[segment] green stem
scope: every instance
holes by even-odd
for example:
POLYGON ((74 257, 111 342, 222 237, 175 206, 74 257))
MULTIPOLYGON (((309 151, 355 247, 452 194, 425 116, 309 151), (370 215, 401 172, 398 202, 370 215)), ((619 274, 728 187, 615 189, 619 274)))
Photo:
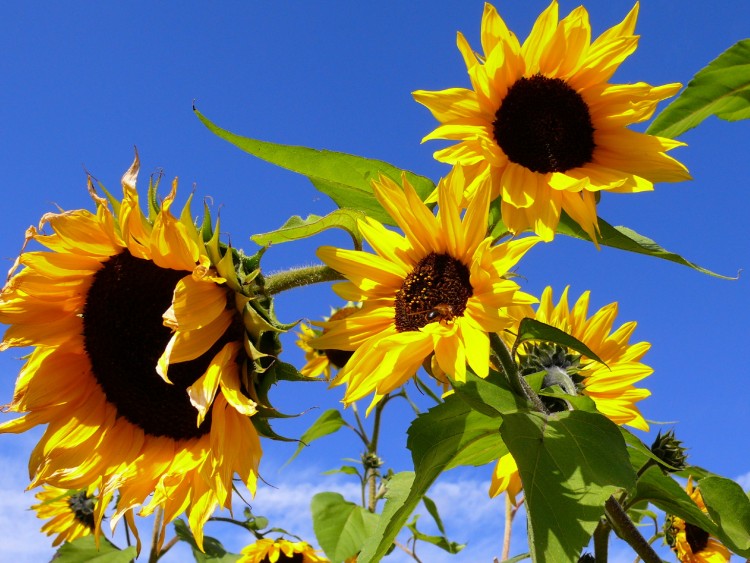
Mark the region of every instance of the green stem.
POLYGON ((317 283, 329 281, 341 280, 345 279, 340 273, 324 265, 313 266, 294 268, 265 276, 265 292, 269 295, 273 295, 297 287, 301 287, 317 283))
MULTIPOLYGON (((368 448, 368 453, 377 457, 377 448, 379 436, 381 418, 383 410, 389 397, 386 395, 382 401, 376 406, 373 424, 372 436, 368 448)), ((377 478, 379 471, 375 468, 370 468, 370 472, 368 477, 369 495, 368 510, 374 513, 376 509, 377 499, 377 478)))
POLYGON ((544 405, 539 397, 528 384, 524 377, 522 377, 515 362, 512 357, 508 348, 504 341, 495 333, 490 333, 490 342, 493 353, 500 363, 503 370, 512 388, 517 394, 526 398, 533 406, 536 411, 546 414, 550 414, 548 409, 544 405))
POLYGON ((644 537, 640 533, 623 509, 613 496, 610 496, 605 503, 605 513, 612 527, 622 539, 626 541, 634 550, 639 557, 646 563, 661 563, 661 559, 644 537))
POLYGON ((152 536, 151 549, 148 561, 150 563, 156 563, 159 558, 159 551, 158 546, 164 515, 164 510, 162 507, 158 507, 155 512, 152 536))

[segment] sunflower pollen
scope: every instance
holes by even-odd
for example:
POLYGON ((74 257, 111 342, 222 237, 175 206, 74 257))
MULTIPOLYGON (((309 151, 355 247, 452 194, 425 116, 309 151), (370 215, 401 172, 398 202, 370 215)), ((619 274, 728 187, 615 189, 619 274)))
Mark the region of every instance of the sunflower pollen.
POLYGON ((404 280, 402 287, 396 292, 395 307, 395 325, 398 332, 416 331, 430 323, 441 321, 450 322, 455 318, 463 315, 468 300, 473 294, 473 289, 470 283, 470 272, 467 266, 457 259, 447 254, 430 253, 420 261, 404 280))

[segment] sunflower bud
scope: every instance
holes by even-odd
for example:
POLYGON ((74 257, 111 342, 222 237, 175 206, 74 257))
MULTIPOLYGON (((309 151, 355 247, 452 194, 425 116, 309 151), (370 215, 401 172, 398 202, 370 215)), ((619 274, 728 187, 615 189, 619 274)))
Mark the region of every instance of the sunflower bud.
POLYGON ((579 557, 578 563, 595 563, 595 558, 592 554, 588 553, 583 553, 580 558, 579 557))
POLYGON ((655 456, 663 463, 662 467, 669 471, 679 471, 683 469, 687 466, 687 459, 686 448, 682 447, 682 442, 675 437, 673 430, 669 430, 663 435, 659 432, 650 449, 655 456))

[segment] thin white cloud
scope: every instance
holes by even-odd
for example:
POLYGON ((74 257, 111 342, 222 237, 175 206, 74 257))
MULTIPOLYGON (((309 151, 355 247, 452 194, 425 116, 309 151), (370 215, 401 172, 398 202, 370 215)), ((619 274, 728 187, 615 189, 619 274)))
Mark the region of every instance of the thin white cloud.
POLYGON ((750 472, 748 472, 735 478, 735 481, 739 483, 745 492, 746 491, 750 490, 750 472))

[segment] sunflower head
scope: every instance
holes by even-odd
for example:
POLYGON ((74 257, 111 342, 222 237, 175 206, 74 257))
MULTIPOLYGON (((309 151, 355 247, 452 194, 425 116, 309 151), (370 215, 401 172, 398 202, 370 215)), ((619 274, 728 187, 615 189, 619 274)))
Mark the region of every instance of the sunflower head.
POLYGON ((283 539, 278 539, 274 540, 266 538, 262 538, 254 543, 243 548, 241 552, 241 556, 237 563, 328 563, 328 560, 318 555, 316 550, 304 541, 293 542, 283 539))
POLYGON ((564 211, 596 242, 598 231, 596 205, 600 191, 627 193, 653 189, 653 182, 684 180, 690 178, 684 166, 665 153, 683 143, 632 131, 626 127, 650 118, 658 102, 678 92, 680 83, 654 87, 647 84, 609 84, 609 80, 620 64, 636 49, 638 37, 634 34, 638 5, 621 22, 593 41, 587 10, 580 6, 558 22, 558 5, 556 0, 541 14, 523 43, 509 30, 494 7, 486 3, 481 28, 482 55, 474 52, 460 32, 458 42, 473 89, 455 88, 439 91, 414 91, 415 100, 427 107, 441 124, 423 139, 446 139, 457 143, 435 153, 436 160, 464 167, 467 179, 459 194, 465 199, 473 197, 482 181, 491 182, 493 200, 499 197, 503 222, 515 234, 530 228, 545 240, 551 240, 564 211))
MULTIPOLYGON (((647 389, 636 388, 633 384, 649 376, 654 371, 640 361, 651 346, 645 342, 631 344, 630 339, 636 327, 636 322, 627 322, 614 329, 618 303, 608 304, 589 316, 588 312, 590 293, 585 291, 571 307, 568 302, 568 286, 563 292, 557 305, 553 301, 552 287, 547 287, 543 292, 539 306, 533 316, 537 320, 566 332, 584 344, 601 359, 603 364, 578 354, 559 344, 543 343, 525 343, 521 350, 521 368, 524 375, 544 372, 543 387, 559 385, 565 393, 585 395, 592 399, 599 411, 618 425, 627 425, 648 431, 648 425, 635 404, 651 394, 647 389)), ((516 463, 508 453, 496 463, 489 494, 493 497, 514 487, 513 499, 521 486, 516 463)), ((567 410, 567 402, 554 398, 542 397, 551 411, 567 410)))
POLYGON ((217 506, 230 507, 235 473, 254 492, 262 448, 254 424, 259 406, 256 386, 278 350, 277 328, 265 307, 255 259, 221 243, 208 217, 200 228, 193 222, 189 197, 179 216, 172 213, 178 182, 162 200, 157 195, 159 180, 151 179, 144 213, 136 186, 139 165, 138 157, 122 179, 123 197, 100 196, 88 182, 96 211, 78 210, 45 214, 38 229, 31 226, 23 249, 0 296, 0 321, 8 325, 0 349, 21 346, 34 347, 21 370, 9 412, 26 413, 0 426, 0 432, 22 432, 44 423, 48 428, 29 459, 33 486, 46 483, 69 490, 99 485, 93 517, 98 530, 105 508, 117 490, 119 498, 111 526, 124 516, 131 524, 133 508, 140 506, 144 516, 159 507, 165 510, 164 526, 185 510, 199 546, 202 541, 202 526, 217 506), (46 249, 25 251, 30 243, 37 243, 46 249))
MULTIPOLYGON (((727 548, 703 529, 674 515, 667 515, 664 526, 665 540, 677 557, 683 563, 725 563, 730 560, 731 554, 727 548)), ((686 488, 687 493, 696 504, 703 512, 708 513, 699 490, 693 486, 692 479, 689 479, 686 488)))
POLYGON ((520 291, 519 286, 506 275, 539 239, 531 237, 495 245, 487 235, 489 186, 485 183, 463 214, 455 187, 464 180, 458 168, 439 183, 437 216, 424 204, 404 176, 401 186, 385 176, 372 183, 376 197, 404 234, 400 235, 370 217, 359 223, 360 232, 374 252, 322 247, 317 254, 327 265, 343 274, 349 280, 333 287, 342 298, 362 302, 361 309, 344 318, 323 323, 324 332, 310 343, 313 348, 352 351, 353 355, 334 381, 334 385, 347 384, 344 402, 349 403, 374 393, 373 405, 386 394, 398 388, 417 372, 427 357, 433 355, 440 372, 460 381, 465 379, 467 364, 479 376, 486 377, 489 370, 489 332, 500 332, 512 326, 515 320, 510 311, 514 307, 535 302, 534 298, 520 291))
POLYGON ((38 519, 52 519, 44 524, 41 530, 49 536, 57 535, 52 545, 56 546, 64 542, 71 542, 79 538, 93 533, 97 527, 94 516, 95 497, 86 490, 68 490, 46 485, 34 496, 40 502, 30 507, 36 512, 38 519))
MULTIPOLYGON (((306 363, 300 371, 303 376, 312 378, 324 374, 326 381, 330 380, 334 368, 338 370, 342 369, 354 353, 348 350, 328 349, 316 349, 312 347, 311 341, 325 332, 325 328, 318 331, 303 323, 300 328, 299 338, 296 343, 305 353, 306 363)), ((331 315, 325 320, 333 322, 343 319, 359 310, 359 306, 349 304, 341 308, 332 310, 331 315)))

